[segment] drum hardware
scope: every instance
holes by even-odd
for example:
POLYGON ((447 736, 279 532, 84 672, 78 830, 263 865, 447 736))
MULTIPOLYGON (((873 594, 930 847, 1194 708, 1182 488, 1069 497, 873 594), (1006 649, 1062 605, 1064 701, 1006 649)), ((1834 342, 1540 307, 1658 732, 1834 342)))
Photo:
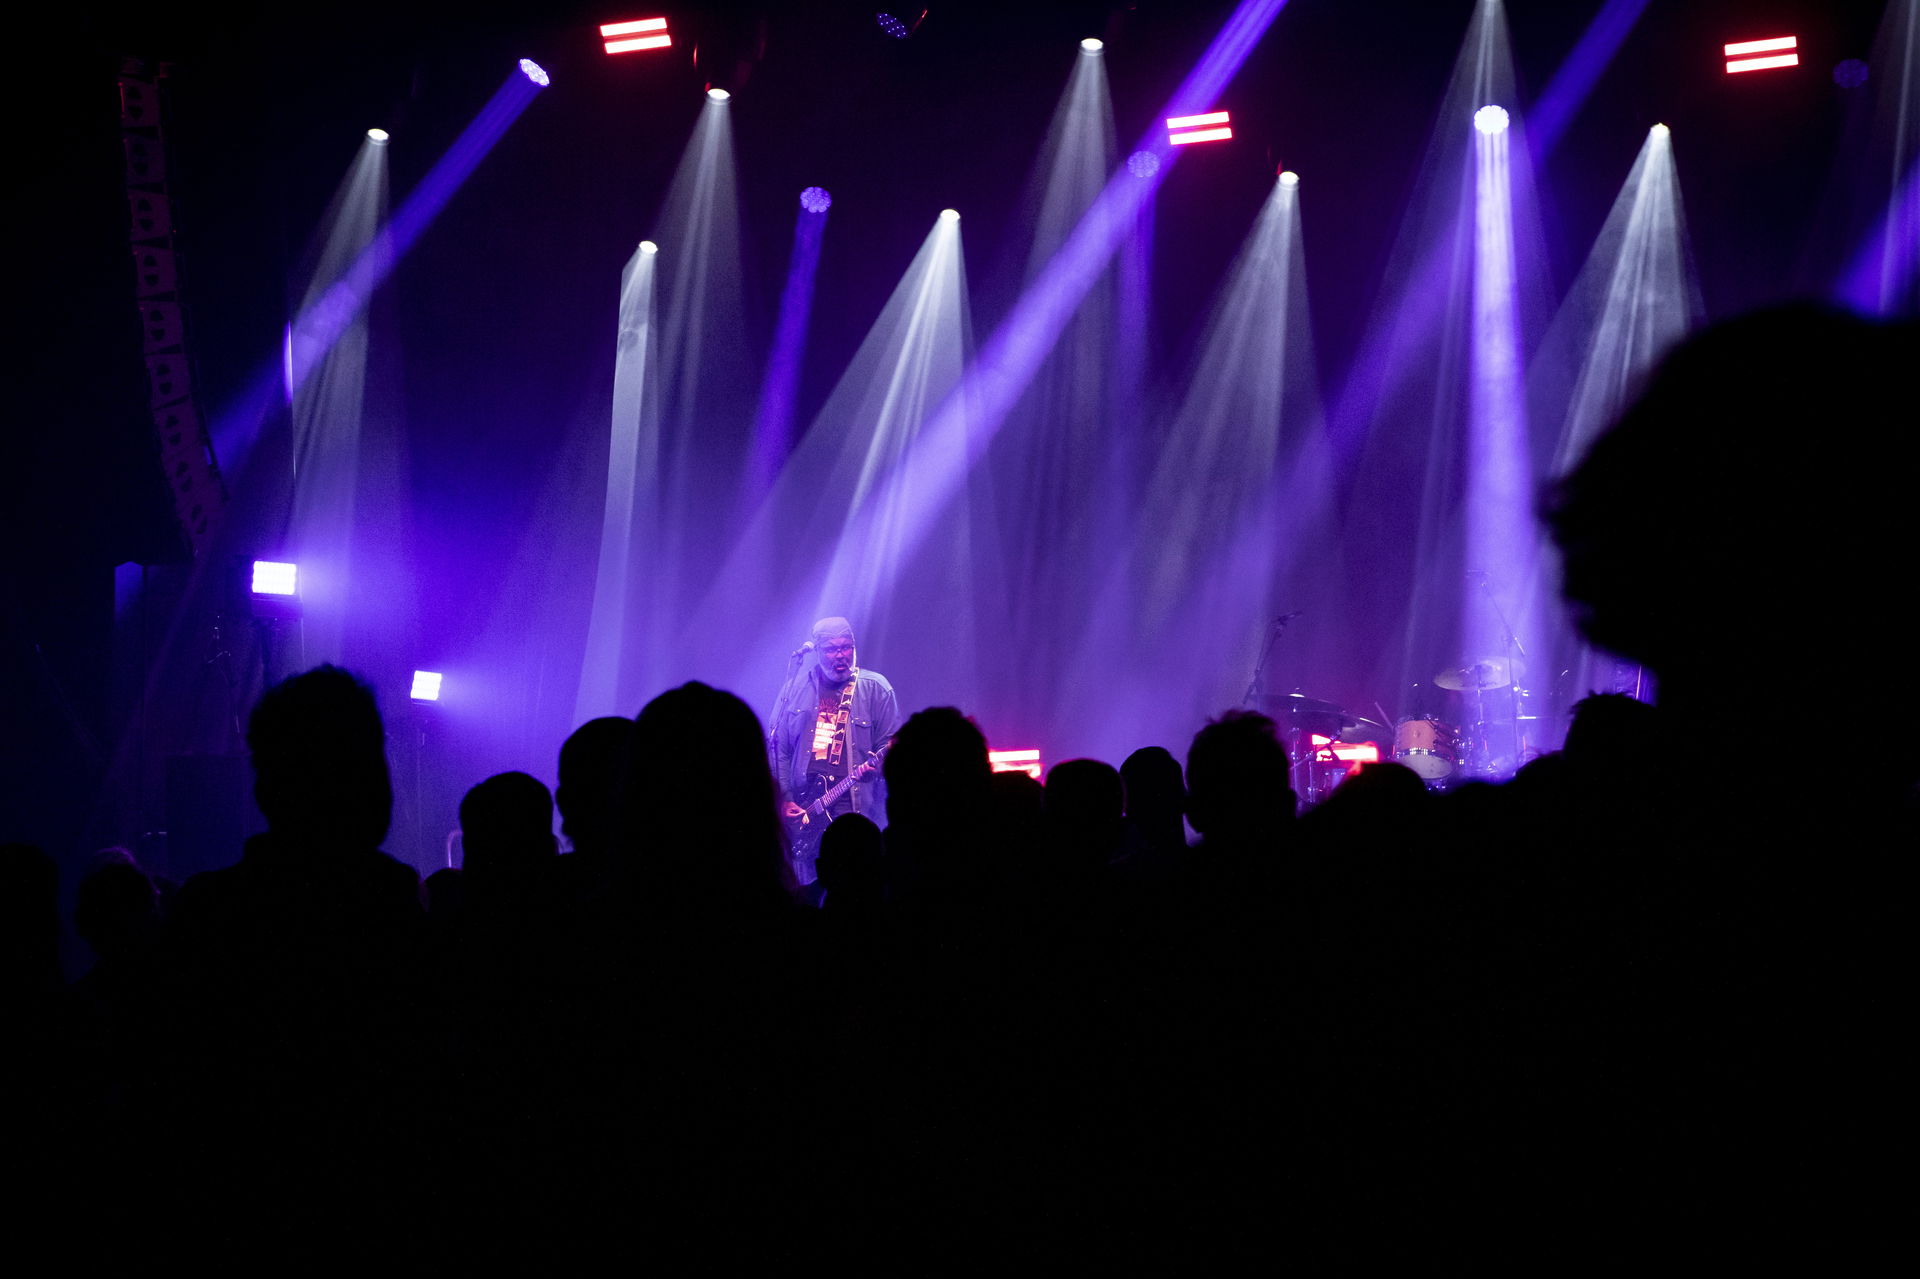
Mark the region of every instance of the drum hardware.
POLYGON ((1466 691, 1481 692, 1510 686, 1523 672, 1520 661, 1499 657, 1483 657, 1466 662, 1458 667, 1442 671, 1433 678, 1437 686, 1453 691, 1466 691))

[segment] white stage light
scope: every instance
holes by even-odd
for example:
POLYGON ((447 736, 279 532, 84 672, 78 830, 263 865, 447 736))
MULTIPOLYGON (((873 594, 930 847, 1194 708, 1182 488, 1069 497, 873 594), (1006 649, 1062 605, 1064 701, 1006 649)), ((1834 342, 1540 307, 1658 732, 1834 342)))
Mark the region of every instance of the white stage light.
POLYGON ((650 255, 658 253, 658 246, 652 240, 643 240, 638 247, 641 253, 650 255))
POLYGON ((1479 109, 1473 116, 1474 127, 1483 134, 1494 135, 1505 131, 1509 124, 1509 115, 1505 109, 1497 105, 1487 105, 1479 109))
POLYGON ((729 100, 731 95, 725 88, 714 87, 707 90, 707 95, 710 100, 716 102, 725 102, 729 100))
POLYGON ((960 216, 959 211, 949 208, 943 209, 939 215, 940 220, 950 222, 959 220, 960 216))
POLYGON ((1088 37, 1080 42, 1082 50, 1089 53, 1097 53, 1103 49, 1103 41, 1097 38, 1088 37))
POLYGON ((384 143, 389 140, 390 134, 386 130, 376 127, 367 130, 367 136, 370 141, 377 143, 384 143))

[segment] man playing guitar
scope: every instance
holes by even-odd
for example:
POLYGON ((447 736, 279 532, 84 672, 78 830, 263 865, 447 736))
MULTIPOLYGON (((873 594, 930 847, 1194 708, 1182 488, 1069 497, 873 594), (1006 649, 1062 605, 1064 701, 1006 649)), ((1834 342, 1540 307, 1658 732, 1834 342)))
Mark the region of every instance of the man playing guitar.
POLYGON ((878 760, 899 724, 895 690, 882 674, 858 666, 851 625, 845 618, 831 617, 815 622, 810 640, 795 653, 795 667, 780 691, 771 720, 769 742, 772 768, 782 791, 783 808, 793 845, 792 868, 797 885, 812 883, 819 836, 834 816, 857 811, 885 825, 885 795, 878 760))

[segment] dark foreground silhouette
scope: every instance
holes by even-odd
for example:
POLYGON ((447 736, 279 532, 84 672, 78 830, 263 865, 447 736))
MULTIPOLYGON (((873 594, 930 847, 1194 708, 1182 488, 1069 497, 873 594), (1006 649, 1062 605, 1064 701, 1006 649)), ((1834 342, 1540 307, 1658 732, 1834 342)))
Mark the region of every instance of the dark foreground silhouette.
POLYGON ((331 666, 293 677, 262 698, 248 730, 266 833, 173 896, 122 852, 101 858, 81 885, 76 923, 98 960, 84 980, 60 984, 52 863, 32 848, 4 849, 11 1103, 25 1207, 61 1229, 72 1262, 243 1264, 254 1270, 341 1264, 842 1263, 880 1267, 1476 1264, 1530 1270, 1663 1259, 1852 1268, 1892 1246, 1908 1130, 1904 929, 1918 777, 1910 734, 1823 789, 1783 783, 1724 740, 1775 654, 1755 641, 1754 613, 1785 589, 1847 621, 1850 669, 1894 686, 1908 650, 1889 600, 1912 594, 1901 499, 1916 470, 1901 378, 1914 334, 1803 310, 1762 316, 1703 335, 1676 353, 1626 420, 1553 495, 1548 522, 1568 555, 1568 591, 1593 635, 1661 676, 1661 707, 1597 697, 1581 704, 1564 752, 1532 762, 1512 783, 1434 794, 1398 765, 1375 765, 1299 816, 1273 721, 1234 711, 1199 729, 1184 757, 1147 747, 1124 762, 1068 761, 1039 783, 990 772, 981 731, 952 707, 912 715, 886 758, 888 826, 842 818, 824 834, 816 886, 793 894, 760 724, 735 696, 695 683, 577 731, 558 760, 558 807, 572 852, 555 851, 552 796, 524 772, 484 780, 460 808, 467 862, 429 885, 380 851, 393 804, 372 692, 331 666), (1752 530, 1754 504, 1788 502, 1821 538, 1774 538, 1752 530), (703 766, 665 778, 636 758, 635 742, 667 740, 703 766), (1845 431, 1826 430, 1826 389, 1843 374, 1850 391, 1845 431), (1728 378, 1760 366, 1773 380, 1730 407, 1728 378))

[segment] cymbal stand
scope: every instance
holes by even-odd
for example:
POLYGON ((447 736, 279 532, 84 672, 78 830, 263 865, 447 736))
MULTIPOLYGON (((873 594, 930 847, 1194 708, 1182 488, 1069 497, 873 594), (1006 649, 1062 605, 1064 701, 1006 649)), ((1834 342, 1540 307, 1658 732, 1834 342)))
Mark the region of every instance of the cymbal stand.
MULTIPOLYGON (((1520 735, 1518 720, 1519 710, 1518 691, 1520 674, 1529 658, 1503 609, 1491 589, 1490 574, 1480 572, 1478 579, 1489 604, 1500 624, 1505 639, 1508 663, 1507 679, 1509 714, 1515 746, 1514 764, 1517 770, 1520 735)), ((1492 763, 1492 744, 1486 740, 1484 712, 1484 691, 1477 689, 1476 713, 1481 717, 1476 727, 1481 730, 1480 736, 1486 746, 1481 765, 1482 771, 1490 771, 1492 763)))

